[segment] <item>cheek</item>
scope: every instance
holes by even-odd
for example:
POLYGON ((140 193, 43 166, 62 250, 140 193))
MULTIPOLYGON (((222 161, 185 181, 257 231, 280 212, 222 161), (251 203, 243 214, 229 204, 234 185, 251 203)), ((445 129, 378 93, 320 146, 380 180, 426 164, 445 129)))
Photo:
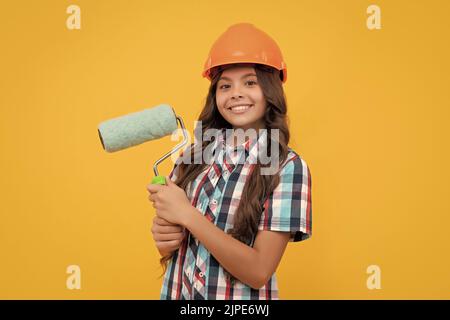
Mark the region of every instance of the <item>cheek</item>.
POLYGON ((264 115, 266 111, 266 107, 265 103, 261 102, 258 106, 255 113, 258 118, 262 118, 264 115))
POLYGON ((218 109, 219 113, 223 116, 224 115, 224 111, 223 108, 225 104, 226 100, 226 98, 222 95, 216 95, 216 102, 218 109))
POLYGON ((226 100, 226 96, 225 95, 220 93, 216 93, 216 103, 219 108, 222 108, 223 107, 226 100))
POLYGON ((253 92, 253 96, 252 97, 255 102, 261 105, 263 105, 265 104, 265 100, 264 95, 260 87, 259 87, 253 92))
POLYGON ((255 110, 258 114, 259 115, 263 115, 265 112, 267 107, 267 103, 262 93, 263 92, 259 92, 253 96, 253 101, 255 102, 256 110, 255 110))

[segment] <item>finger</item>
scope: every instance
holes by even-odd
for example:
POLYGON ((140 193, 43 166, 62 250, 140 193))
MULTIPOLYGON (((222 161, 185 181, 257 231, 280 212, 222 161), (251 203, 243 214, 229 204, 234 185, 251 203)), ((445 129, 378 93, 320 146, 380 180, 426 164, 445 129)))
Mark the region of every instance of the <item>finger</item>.
POLYGON ((147 187, 146 186, 148 192, 153 193, 160 191, 163 186, 156 184, 148 184, 147 187))
POLYGON ((176 225, 166 226, 155 224, 152 227, 152 232, 157 233, 162 233, 166 234, 173 233, 179 233, 184 231, 182 227, 176 225))
POLYGON ((155 223, 160 225, 169 226, 179 226, 176 224, 174 224, 166 220, 165 219, 158 216, 155 216, 153 220, 154 222, 155 223))
POLYGON ((148 198, 150 201, 154 202, 158 200, 159 198, 160 200, 159 194, 157 193, 149 193, 148 198))
POLYGON ((182 240, 184 236, 184 234, 182 233, 171 233, 167 234, 159 233, 154 233, 153 236, 154 240, 157 241, 167 241, 178 240, 182 240))
POLYGON ((170 241, 156 241, 156 245, 158 249, 163 250, 174 250, 180 247, 181 241, 179 240, 172 240, 170 241))
POLYGON ((175 184, 169 177, 170 176, 166 176, 165 178, 167 186, 171 186, 175 184))

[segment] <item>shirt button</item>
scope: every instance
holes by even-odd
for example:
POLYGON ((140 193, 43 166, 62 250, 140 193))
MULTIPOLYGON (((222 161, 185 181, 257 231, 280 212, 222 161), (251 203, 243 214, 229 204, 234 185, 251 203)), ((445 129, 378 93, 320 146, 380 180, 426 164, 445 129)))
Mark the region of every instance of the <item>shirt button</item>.
POLYGON ((228 176, 228 173, 230 172, 226 171, 224 172, 224 176, 228 176))
POLYGON ((203 271, 202 273, 201 271, 199 274, 200 277, 203 277, 204 275, 203 271))
POLYGON ((217 204, 217 200, 216 199, 212 199, 211 202, 211 204, 216 205, 217 204))

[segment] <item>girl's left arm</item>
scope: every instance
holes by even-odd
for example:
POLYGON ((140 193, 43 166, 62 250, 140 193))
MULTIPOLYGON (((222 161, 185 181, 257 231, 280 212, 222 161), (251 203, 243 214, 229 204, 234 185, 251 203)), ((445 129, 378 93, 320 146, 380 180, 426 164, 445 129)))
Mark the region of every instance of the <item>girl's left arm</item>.
POLYGON ((209 221, 201 212, 192 206, 191 210, 184 216, 185 218, 182 223, 205 247, 226 270, 239 280, 255 289, 259 289, 267 283, 276 270, 290 238, 290 232, 258 231, 253 248, 243 243, 229 235, 209 221))

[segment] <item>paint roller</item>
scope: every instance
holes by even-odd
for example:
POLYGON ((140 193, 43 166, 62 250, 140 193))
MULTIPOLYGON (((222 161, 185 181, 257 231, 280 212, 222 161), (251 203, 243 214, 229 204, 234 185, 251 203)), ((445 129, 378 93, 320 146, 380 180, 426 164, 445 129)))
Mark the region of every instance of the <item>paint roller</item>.
POLYGON ((132 113, 105 121, 100 123, 98 127, 98 132, 103 148, 108 152, 115 152, 172 134, 177 128, 177 121, 180 125, 183 133, 183 141, 173 148, 172 150, 165 154, 154 163, 153 170, 155 175, 152 180, 152 184, 166 184, 165 177, 159 175, 157 167, 160 163, 187 143, 188 139, 185 127, 182 118, 176 115, 174 110, 169 104, 160 104, 160 105, 137 112, 132 113))

